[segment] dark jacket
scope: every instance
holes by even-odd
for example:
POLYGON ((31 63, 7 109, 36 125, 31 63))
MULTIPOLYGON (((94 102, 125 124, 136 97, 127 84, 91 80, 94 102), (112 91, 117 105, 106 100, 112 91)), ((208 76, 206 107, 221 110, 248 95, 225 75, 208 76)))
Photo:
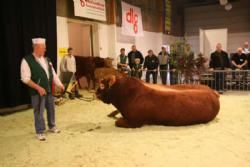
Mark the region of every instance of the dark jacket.
POLYGON ((241 65, 246 62, 244 61, 247 61, 247 56, 244 54, 243 53, 240 55, 237 53, 233 54, 233 55, 231 60, 234 61, 237 65, 241 65))
POLYGON ((153 55, 151 56, 147 55, 149 56, 146 56, 144 64, 144 68, 147 68, 149 70, 153 70, 157 69, 159 64, 159 60, 158 60, 157 56, 153 55))
POLYGON ((210 59, 209 67, 212 68, 220 70, 224 70, 226 68, 230 68, 230 64, 228 56, 228 54, 224 51, 218 52, 216 51, 212 53, 210 59))
POLYGON ((140 64, 143 64, 144 60, 142 53, 139 51, 134 51, 136 52, 130 51, 128 54, 128 62, 131 69, 135 63, 135 59, 138 58, 140 59, 140 64))

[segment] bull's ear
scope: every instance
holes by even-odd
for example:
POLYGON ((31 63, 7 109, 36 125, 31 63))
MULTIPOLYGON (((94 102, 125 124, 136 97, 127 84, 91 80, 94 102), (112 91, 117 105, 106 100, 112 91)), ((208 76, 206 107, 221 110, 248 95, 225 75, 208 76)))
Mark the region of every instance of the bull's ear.
POLYGON ((103 78, 99 78, 98 81, 99 84, 105 79, 103 78))
POLYGON ((114 75, 110 76, 109 81, 109 87, 111 87, 116 81, 116 77, 117 76, 114 75))

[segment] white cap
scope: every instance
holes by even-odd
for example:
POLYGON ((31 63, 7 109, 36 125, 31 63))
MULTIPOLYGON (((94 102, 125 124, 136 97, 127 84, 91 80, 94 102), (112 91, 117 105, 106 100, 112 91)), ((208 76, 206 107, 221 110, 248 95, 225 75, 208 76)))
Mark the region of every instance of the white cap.
POLYGON ((32 41, 33 44, 45 44, 46 39, 44 38, 33 38, 32 41))

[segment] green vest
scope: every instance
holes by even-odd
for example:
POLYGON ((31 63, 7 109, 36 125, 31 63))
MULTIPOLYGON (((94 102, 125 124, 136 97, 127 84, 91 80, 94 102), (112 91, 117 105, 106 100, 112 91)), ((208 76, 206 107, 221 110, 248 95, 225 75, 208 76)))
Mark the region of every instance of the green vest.
POLYGON ((120 55, 120 63, 122 64, 126 64, 127 60, 127 56, 125 55, 120 55))
MULTIPOLYGON (((29 66, 31 73, 31 80, 45 89, 47 93, 51 93, 53 77, 52 66, 52 64, 49 58, 46 58, 46 59, 48 63, 49 79, 48 78, 46 73, 42 66, 36 61, 35 57, 31 54, 32 55, 25 56, 24 58, 27 62, 29 66)), ((36 95, 39 93, 34 89, 29 87, 30 94, 32 95, 36 95)))

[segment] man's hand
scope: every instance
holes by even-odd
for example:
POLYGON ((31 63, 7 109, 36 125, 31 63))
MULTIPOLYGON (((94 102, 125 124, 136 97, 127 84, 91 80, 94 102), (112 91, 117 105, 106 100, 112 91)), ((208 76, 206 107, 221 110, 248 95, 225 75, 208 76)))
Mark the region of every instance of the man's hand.
POLYGON ((38 92, 40 96, 42 96, 46 95, 46 93, 45 89, 39 86, 37 89, 38 92))
POLYGON ((214 69, 213 68, 209 68, 209 71, 213 71, 214 69))
POLYGON ((62 93, 63 91, 64 93, 65 88, 64 85, 63 85, 59 86, 59 87, 62 93))

